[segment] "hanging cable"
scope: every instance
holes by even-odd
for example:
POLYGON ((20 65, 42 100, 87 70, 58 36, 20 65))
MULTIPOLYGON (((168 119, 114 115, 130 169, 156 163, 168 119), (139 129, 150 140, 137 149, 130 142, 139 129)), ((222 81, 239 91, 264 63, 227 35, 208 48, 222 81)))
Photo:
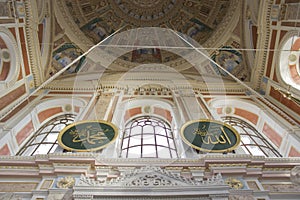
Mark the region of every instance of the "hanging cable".
POLYGON ((50 83, 55 79, 62 74, 69 68, 74 64, 80 60, 80 59, 88 54, 93 50, 98 47, 103 43, 109 39, 124 28, 124 26, 122 27, 107 37, 98 43, 93 46, 81 55, 79 56, 70 63, 63 68, 48 79, 39 86, 32 92, 29 94, 23 99, 16 104, 8 111, 2 115, 1 114, 0 120, 1 120, 7 116, 10 113, 17 107, 27 100, 34 94, 36 93, 50 83))
MULTIPOLYGON (((218 63, 213 60, 207 55, 198 50, 197 48, 183 37, 179 35, 176 31, 172 30, 171 31, 184 41, 187 44, 191 46, 195 50, 203 56, 210 60, 213 63, 222 71, 229 75, 232 78, 240 84, 246 88, 252 93, 254 94, 265 103, 268 105, 270 104, 270 102, 264 98, 264 97, 249 86, 240 80, 232 74, 227 70, 219 65, 218 63)), ((288 119, 299 127, 300 127, 300 125, 293 119, 276 107, 273 107, 273 109, 274 109, 280 113, 281 113, 288 119)))

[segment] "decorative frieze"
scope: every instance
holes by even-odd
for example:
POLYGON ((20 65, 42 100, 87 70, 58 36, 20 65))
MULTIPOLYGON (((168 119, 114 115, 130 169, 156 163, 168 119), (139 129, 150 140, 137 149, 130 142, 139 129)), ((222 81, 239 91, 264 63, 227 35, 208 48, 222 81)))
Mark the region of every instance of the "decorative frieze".
POLYGON ((81 175, 79 183, 75 186, 106 186, 111 185, 111 186, 134 187, 148 187, 169 186, 175 186, 208 185, 223 185, 224 183, 221 174, 214 175, 206 180, 201 181, 197 181, 191 178, 187 178, 158 167, 146 166, 141 168, 126 172, 122 175, 120 177, 104 181, 105 180, 97 180, 81 175))
POLYGON ((283 184, 275 183, 277 184, 273 183, 275 184, 262 184, 262 185, 265 190, 269 190, 270 192, 283 193, 287 193, 296 192, 300 194, 300 187, 299 185, 291 184, 283 184))

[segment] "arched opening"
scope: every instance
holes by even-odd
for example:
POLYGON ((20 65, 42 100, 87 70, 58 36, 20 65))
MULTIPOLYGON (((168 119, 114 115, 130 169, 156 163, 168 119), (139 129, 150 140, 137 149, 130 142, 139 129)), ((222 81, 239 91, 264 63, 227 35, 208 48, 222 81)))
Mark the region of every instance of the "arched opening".
POLYGON ((178 157, 176 145, 174 140, 174 136, 170 126, 166 121, 154 116, 141 116, 133 119, 126 123, 121 142, 121 148, 120 157, 127 158, 176 158, 178 157))
POLYGON ((224 116, 226 117, 222 117, 222 120, 228 124, 229 124, 237 130, 241 137, 241 142, 240 146, 244 152, 244 153, 256 156, 277 157, 281 157, 281 154, 269 143, 267 139, 262 136, 255 128, 248 123, 238 118, 229 116, 224 116))
POLYGON ((49 121, 42 126, 25 144, 19 151, 16 155, 26 156, 30 156, 38 154, 47 154, 52 153, 60 149, 58 146, 57 137, 60 131, 64 128, 70 124, 74 122, 75 115, 71 114, 64 114, 66 115, 61 115, 54 118, 49 121))
POLYGON ((299 60, 300 51, 299 53, 300 45, 300 37, 293 35, 295 36, 291 36, 286 40, 281 49, 280 58, 280 75, 282 80, 288 85, 290 85, 295 88, 299 90, 300 88, 300 67, 299 63, 300 59, 299 60))

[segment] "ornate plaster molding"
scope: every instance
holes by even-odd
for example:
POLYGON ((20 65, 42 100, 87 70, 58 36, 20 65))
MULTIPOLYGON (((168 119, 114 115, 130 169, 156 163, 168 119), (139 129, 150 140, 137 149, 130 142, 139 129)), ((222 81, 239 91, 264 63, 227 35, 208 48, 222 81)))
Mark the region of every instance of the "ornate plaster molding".
POLYGON ((17 81, 20 70, 20 53, 19 51, 20 47, 19 47, 15 38, 9 29, 8 29, 4 27, 0 27, 0 33, 2 33, 6 35, 11 41, 11 43, 9 44, 13 49, 14 55, 10 55, 10 62, 14 62, 14 63, 13 67, 12 64, 9 69, 13 71, 13 75, 9 75, 9 79, 10 80, 0 81, 0 89, 7 89, 13 86, 16 82, 17 81))
MULTIPOLYGON (((230 2, 232 3, 231 4, 227 13, 226 14, 225 18, 223 20, 219 25, 217 29, 213 35, 203 44, 203 47, 218 47, 227 41, 227 39, 231 36, 229 36, 231 32, 235 27, 239 20, 240 12, 236 12, 236 9, 242 6, 242 1, 238 0, 234 0, 230 2)), ((207 51, 211 53, 213 52, 211 51, 207 51)))
POLYGON ((55 0, 54 3, 54 9, 57 20, 59 24, 64 30, 65 34, 69 37, 72 42, 76 44, 79 48, 85 52, 91 47, 94 45, 83 33, 78 27, 70 16, 68 9, 67 9, 63 0, 55 0))
POLYGON ((266 50, 269 49, 269 42, 271 34, 271 20, 270 22, 271 8, 273 1, 271 0, 265 0, 267 1, 262 1, 262 3, 260 7, 261 12, 258 13, 262 13, 261 14, 258 21, 263 23, 258 24, 258 34, 257 49, 265 49, 265 51, 258 51, 256 57, 254 64, 254 70, 252 71, 251 78, 252 88, 255 90, 259 90, 261 83, 262 78, 267 64, 268 53, 270 53, 266 50))
POLYGON ((39 45, 37 33, 38 27, 38 23, 36 16, 34 16, 36 13, 33 8, 32 1, 24 1, 25 7, 26 18, 25 23, 26 24, 25 28, 26 38, 27 48, 29 59, 29 63, 34 79, 35 86, 38 86, 43 82, 44 78, 43 72, 40 67, 41 66, 39 45))

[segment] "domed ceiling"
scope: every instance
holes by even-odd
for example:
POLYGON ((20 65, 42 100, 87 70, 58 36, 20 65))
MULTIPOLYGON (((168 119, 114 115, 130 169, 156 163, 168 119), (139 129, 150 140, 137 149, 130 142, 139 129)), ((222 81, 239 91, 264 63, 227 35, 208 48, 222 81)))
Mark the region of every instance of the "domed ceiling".
MULTIPOLYGON (((240 1, 232 0, 132 0, 58 0, 64 4, 64 7, 71 17, 74 23, 89 40, 94 44, 96 44, 113 33, 122 28, 121 32, 124 31, 144 27, 156 27, 172 29, 188 36, 202 46, 212 48, 208 50, 211 55, 220 52, 214 52, 213 49, 218 48, 226 42, 222 43, 216 43, 224 38, 228 30, 232 32, 235 27, 227 26, 233 21, 239 20, 234 18, 233 12, 240 12, 237 5, 240 1)), ((117 69, 129 68, 138 64, 153 63, 161 63, 166 64, 180 71, 193 72, 193 67, 188 61, 169 51, 161 48, 141 47, 142 49, 133 50, 120 56, 115 63, 121 68, 117 69)), ((216 66, 211 63, 211 71, 218 74, 220 73, 216 66)), ((238 68, 238 75, 241 71, 238 67, 234 66, 234 68, 238 68)), ((210 57, 217 62, 217 57, 210 57)), ((240 66, 241 60, 236 65, 240 66)), ((238 78, 245 80, 244 78, 238 78)))
POLYGON ((69 11, 74 18, 75 22, 80 28, 95 44, 119 28, 125 26, 125 29, 131 29, 139 27, 156 27, 171 28, 187 35, 198 41, 198 43, 203 44, 212 34, 215 29, 222 20, 226 14, 230 5, 230 0, 200 0, 196 1, 186 0, 149 0, 147 1, 139 0, 80 0, 76 1, 70 0, 65 1, 69 11))

